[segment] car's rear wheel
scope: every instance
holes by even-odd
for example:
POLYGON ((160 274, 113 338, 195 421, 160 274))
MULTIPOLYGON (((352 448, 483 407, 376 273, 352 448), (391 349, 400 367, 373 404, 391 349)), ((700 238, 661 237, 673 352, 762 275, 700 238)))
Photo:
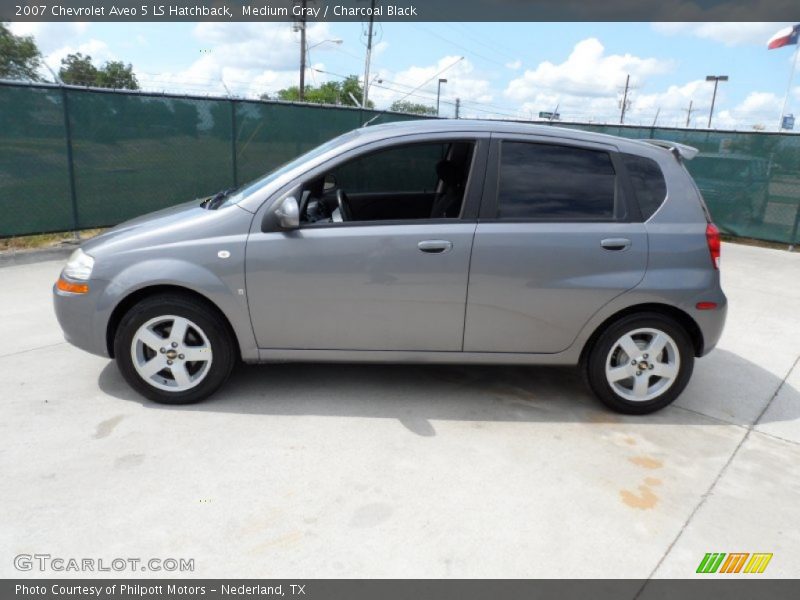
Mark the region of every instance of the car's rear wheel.
POLYGON ((229 376, 235 362, 234 342, 226 325, 214 310, 203 303, 188 297, 170 294, 149 297, 134 305, 121 320, 114 341, 115 356, 121 372, 130 386, 149 399, 166 404, 186 404, 203 400, 217 390, 229 376))
POLYGON ((628 316, 612 324, 597 339, 588 356, 585 366, 588 383, 598 398, 615 411, 630 414, 647 414, 663 408, 675 400, 685 388, 692 374, 694 359, 694 350, 687 332, 678 322, 668 316, 656 313, 642 313, 628 316))

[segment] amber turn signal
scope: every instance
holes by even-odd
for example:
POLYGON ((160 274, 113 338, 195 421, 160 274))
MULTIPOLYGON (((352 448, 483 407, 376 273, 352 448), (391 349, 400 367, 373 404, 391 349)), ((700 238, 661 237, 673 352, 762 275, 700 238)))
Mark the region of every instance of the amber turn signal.
POLYGON ((74 283, 66 280, 62 278, 59 278, 56 285, 57 289, 61 291, 76 294, 84 294, 88 293, 89 289, 88 284, 84 283, 74 283))

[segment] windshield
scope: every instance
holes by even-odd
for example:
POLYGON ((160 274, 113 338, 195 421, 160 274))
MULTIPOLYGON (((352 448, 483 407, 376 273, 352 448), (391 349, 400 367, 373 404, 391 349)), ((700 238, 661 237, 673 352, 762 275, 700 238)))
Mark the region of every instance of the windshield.
POLYGON ((245 198, 257 192, 277 179, 284 174, 292 170, 306 162, 312 160, 358 135, 357 130, 342 135, 332 139, 292 160, 279 166, 273 170, 259 178, 241 186, 227 197, 225 205, 230 205, 238 203, 245 198))

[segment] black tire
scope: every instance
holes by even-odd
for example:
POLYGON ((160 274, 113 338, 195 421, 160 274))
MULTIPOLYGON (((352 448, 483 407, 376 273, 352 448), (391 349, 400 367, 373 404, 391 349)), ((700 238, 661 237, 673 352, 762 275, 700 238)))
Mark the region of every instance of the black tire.
MULTIPOLYGON (((235 341, 227 325, 215 310, 203 302, 181 294, 159 294, 144 299, 132 307, 123 317, 116 331, 114 342, 115 357, 120 371, 127 382, 134 390, 149 399, 159 403, 175 405, 195 403, 205 399, 215 392, 228 378, 237 360, 235 341), (172 315, 185 318, 198 326, 208 339, 213 358, 204 377, 192 388, 181 391, 168 391, 153 386, 141 376, 134 365, 134 357, 132 353, 132 343, 138 329, 149 321, 165 315, 172 315)), ((197 363, 186 363, 193 366, 197 363)))
MULTIPOLYGON (((674 401, 684 390, 692 374, 694 362, 694 348, 689 336, 683 326, 671 317, 658 313, 647 312, 629 315, 611 324, 600 334, 587 354, 583 367, 587 383, 595 395, 607 406, 616 412, 638 415, 647 414, 660 410, 674 401), (620 339, 626 334, 641 329, 652 329, 666 333, 673 341, 680 360, 677 375, 669 386, 652 399, 638 401, 626 398, 616 391, 609 382, 606 373, 606 366, 610 354, 620 339)), ((648 381, 655 385, 661 380, 648 377, 648 381)))

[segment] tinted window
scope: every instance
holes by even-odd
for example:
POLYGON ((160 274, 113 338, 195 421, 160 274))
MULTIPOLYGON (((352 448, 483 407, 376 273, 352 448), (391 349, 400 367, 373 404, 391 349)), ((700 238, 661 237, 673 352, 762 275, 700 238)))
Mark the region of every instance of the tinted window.
POLYGON ((334 171, 338 184, 349 193, 400 192, 433 192, 436 188, 438 181, 435 165, 446 156, 449 144, 443 143, 402 146, 376 152, 350 162, 334 171))
POLYGON ((610 220, 614 218, 615 198, 615 173, 609 154, 605 152, 571 147, 519 142, 503 142, 501 152, 500 178, 498 200, 498 217, 513 219, 581 220, 610 220))
POLYGON ((333 167, 328 173, 318 176, 304 184, 300 202, 301 222, 316 223, 332 223, 350 221, 363 221, 429 219, 455 219, 460 215, 472 160, 474 143, 470 141, 407 144, 369 152, 333 167))
POLYGON ((656 162, 648 158, 624 153, 622 156, 638 202, 642 213, 643 220, 649 219, 662 204, 666 196, 666 184, 662 171, 656 162))

